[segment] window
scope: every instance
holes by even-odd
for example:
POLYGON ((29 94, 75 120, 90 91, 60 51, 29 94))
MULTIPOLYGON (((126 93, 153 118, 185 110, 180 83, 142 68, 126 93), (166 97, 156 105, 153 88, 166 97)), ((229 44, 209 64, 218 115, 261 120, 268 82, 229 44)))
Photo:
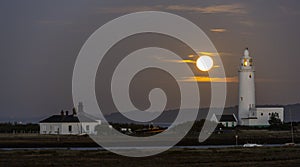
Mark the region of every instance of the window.
POLYGON ((57 133, 58 135, 59 131, 59 127, 58 126, 54 126, 54 130, 56 134, 57 133))
POLYGON ((249 61, 250 66, 252 66, 253 62, 253 60, 251 58, 249 61))
POLYGON ((243 101, 243 97, 240 97, 240 100, 243 101))
POLYGON ((248 66, 248 62, 247 59, 244 59, 243 61, 243 65, 246 66, 248 66))
POLYGON ((86 131, 89 131, 90 129, 89 125, 86 125, 86 131))
POLYGON ((72 126, 70 124, 68 127, 69 132, 72 132, 72 126))

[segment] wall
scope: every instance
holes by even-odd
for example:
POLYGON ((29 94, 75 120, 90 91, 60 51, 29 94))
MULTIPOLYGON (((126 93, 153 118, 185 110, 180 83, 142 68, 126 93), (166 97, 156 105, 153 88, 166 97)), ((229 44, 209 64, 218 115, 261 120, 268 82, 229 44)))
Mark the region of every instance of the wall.
POLYGON ((59 123, 40 123, 40 134, 56 134, 61 133, 62 125, 59 123))
POLYGON ((85 134, 83 133, 91 134, 95 134, 95 126, 99 124, 98 122, 86 122, 82 123, 78 122, 72 123, 65 122, 63 123, 40 123, 40 134, 85 134), (71 131, 69 131, 69 126, 72 126, 71 131), (87 130, 87 126, 88 124, 89 128, 87 130))
POLYGON ((269 122, 268 122, 270 118, 271 113, 278 113, 279 115, 279 117, 283 123, 284 119, 284 108, 276 107, 278 108, 257 108, 257 120, 252 123, 252 124, 250 122, 250 126, 251 125, 255 124, 257 126, 268 126, 269 124, 269 122))

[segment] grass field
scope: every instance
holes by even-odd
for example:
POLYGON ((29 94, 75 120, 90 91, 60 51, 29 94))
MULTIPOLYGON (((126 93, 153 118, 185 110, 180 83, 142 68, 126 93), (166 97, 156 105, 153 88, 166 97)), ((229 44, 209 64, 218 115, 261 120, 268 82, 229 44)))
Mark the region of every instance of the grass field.
MULTIPOLYGON (((10 148, 19 147, 23 148, 32 147, 97 147, 98 145, 91 140, 88 136, 64 135, 51 135, 29 134, 0 134, 0 148, 10 148)), ((245 131, 238 131, 238 143, 241 144, 249 143, 266 144, 282 144, 286 143, 291 142, 291 136, 289 131, 279 131, 257 130, 249 130, 245 131)), ((178 145, 188 145, 192 146, 199 145, 235 145, 235 132, 230 132, 232 133, 213 134, 209 139, 202 143, 198 143, 198 133, 192 135, 184 138, 178 145)), ((294 134, 295 139, 295 143, 300 143, 300 136, 299 132, 294 134)))
POLYGON ((161 154, 153 156, 141 158, 132 158, 121 156, 102 150, 87 151, 69 150, 18 150, 8 151, 0 150, 0 166, 103 166, 107 167, 126 166, 148 166, 146 167, 161 166, 267 166, 274 167, 300 166, 300 147, 262 147, 260 148, 232 148, 210 149, 172 149, 161 154))
MULTIPOLYGON (((172 149, 161 154, 144 158, 132 158, 121 156, 102 150, 70 150, 66 149, 34 150, 13 150, 9 151, 0 149, 0 166, 109 166, 152 166, 219 166, 272 166, 300 166, 300 147, 272 147, 250 148, 244 148, 239 147, 235 148, 199 149, 172 149)), ((97 147, 98 145, 93 142, 88 136, 68 136, 29 134, 0 134, 0 148, 10 148, 19 147, 23 148, 30 147, 97 147)), ((290 132, 286 131, 269 131, 265 130, 253 131, 239 131, 239 145, 248 142, 263 144, 280 143, 290 142, 290 132)), ((235 133, 225 133, 223 134, 214 134, 204 143, 197 142, 197 135, 194 137, 187 137, 180 142, 179 145, 223 144, 235 144, 235 133)), ((295 142, 298 143, 300 139, 298 133, 295 136, 295 142)))

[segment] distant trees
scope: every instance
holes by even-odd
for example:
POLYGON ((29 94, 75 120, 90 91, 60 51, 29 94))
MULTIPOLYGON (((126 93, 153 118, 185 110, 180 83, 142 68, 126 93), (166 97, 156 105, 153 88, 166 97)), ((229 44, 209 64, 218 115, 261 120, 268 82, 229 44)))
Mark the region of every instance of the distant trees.
POLYGON ((30 124, 32 123, 26 124, 9 123, 0 123, 0 133, 38 133, 39 131, 39 125, 37 124, 30 124))
POLYGON ((271 126, 277 125, 277 126, 282 124, 282 122, 280 118, 279 119, 279 114, 275 112, 276 113, 271 113, 269 120, 270 121, 268 121, 271 126))
POLYGON ((271 113, 270 117, 268 122, 269 122, 270 125, 268 129, 271 130, 289 130, 290 127, 289 124, 286 123, 284 124, 279 117, 279 114, 277 113, 271 113))

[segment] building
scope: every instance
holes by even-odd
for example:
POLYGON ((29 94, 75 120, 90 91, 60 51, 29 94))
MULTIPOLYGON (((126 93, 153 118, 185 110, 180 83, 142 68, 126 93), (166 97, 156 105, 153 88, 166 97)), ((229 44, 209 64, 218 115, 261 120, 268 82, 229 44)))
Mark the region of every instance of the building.
POLYGON ((254 74, 255 72, 253 64, 253 59, 249 54, 248 47, 244 52, 244 54, 241 59, 241 62, 239 70, 239 97, 238 120, 238 124, 244 126, 268 126, 271 113, 277 113, 282 122, 283 122, 284 118, 284 108, 282 107, 257 108, 255 102, 255 79, 254 74))
POLYGON ((78 108, 78 113, 74 110, 72 114, 71 113, 70 115, 68 111, 61 111, 60 115, 53 115, 39 122, 40 130, 40 134, 60 134, 69 135, 92 134, 96 134, 95 126, 102 124, 100 120, 98 120, 94 119, 90 116, 83 112, 83 107, 82 103, 79 103, 78 108))
POLYGON ((234 127, 236 126, 238 121, 235 115, 234 114, 228 115, 217 115, 213 114, 213 116, 212 116, 210 121, 215 122, 219 124, 220 123, 225 127, 234 127))
POLYGON ((269 122, 268 122, 272 113, 277 113, 281 121, 283 122, 284 116, 284 108, 282 107, 257 107, 256 110, 257 115, 257 119, 249 119, 250 122, 249 123, 250 125, 259 126, 269 126, 269 122))

